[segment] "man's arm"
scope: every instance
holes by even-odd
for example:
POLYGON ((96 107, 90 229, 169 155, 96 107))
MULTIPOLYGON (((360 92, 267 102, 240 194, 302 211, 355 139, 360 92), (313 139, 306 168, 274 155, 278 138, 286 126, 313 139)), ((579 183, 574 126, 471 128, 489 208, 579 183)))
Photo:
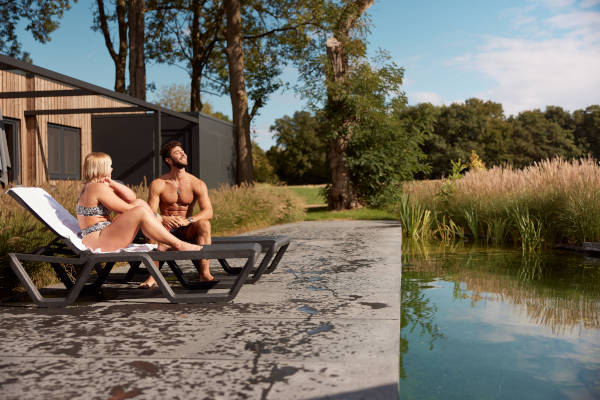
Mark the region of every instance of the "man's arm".
POLYGON ((162 186, 164 186, 164 183, 157 179, 152 182, 149 188, 148 203, 152 211, 156 213, 159 205, 160 199, 160 194, 162 190, 162 186))
POLYGON ((211 219, 213 216, 213 212, 212 205, 210 199, 208 195, 208 190, 206 184, 201 180, 196 178, 196 179, 193 185, 194 197, 194 202, 198 204, 200 210, 197 214, 193 214, 193 205, 188 209, 187 216, 192 217, 194 222, 205 219, 211 219))

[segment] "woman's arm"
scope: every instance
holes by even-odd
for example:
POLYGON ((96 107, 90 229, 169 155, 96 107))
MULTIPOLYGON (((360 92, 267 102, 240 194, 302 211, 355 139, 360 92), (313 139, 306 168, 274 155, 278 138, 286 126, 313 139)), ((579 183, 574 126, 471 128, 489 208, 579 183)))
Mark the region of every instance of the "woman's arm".
POLYGON ((124 201, 128 203, 131 203, 136 200, 137 196, 129 187, 109 178, 107 182, 110 188, 114 190, 114 193, 124 201))
POLYGON ((103 184, 94 184, 94 193, 99 202, 112 211, 118 213, 122 213, 139 206, 147 207, 149 208, 147 203, 140 199, 135 199, 129 203, 123 199, 111 188, 107 182, 103 184))

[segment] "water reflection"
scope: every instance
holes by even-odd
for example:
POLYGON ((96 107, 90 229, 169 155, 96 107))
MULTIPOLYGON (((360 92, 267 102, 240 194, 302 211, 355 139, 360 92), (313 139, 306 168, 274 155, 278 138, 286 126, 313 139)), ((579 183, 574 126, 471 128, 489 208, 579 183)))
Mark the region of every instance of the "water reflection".
MULTIPOLYGON (((508 393, 523 384, 519 398, 537 388, 532 398, 537 398, 550 389, 540 389, 544 384, 558 393, 547 398, 568 398, 584 396, 600 396, 600 260, 566 252, 546 252, 523 255, 520 250, 455 246, 426 247, 409 241, 403 249, 401 359, 401 395, 422 398, 441 396, 447 399, 452 391, 441 383, 458 362, 470 367, 477 366, 472 373, 491 376, 480 381, 501 386, 487 387, 482 383, 467 382, 465 386, 484 394, 503 393, 490 398, 508 398, 508 393), (506 370, 498 374, 498 362, 507 364, 506 370), (559 372, 566 368, 568 379, 559 372), (495 357, 499 359, 495 364, 489 360, 495 357), (515 376, 508 377, 513 371, 519 371, 515 376), (477 348, 481 354, 471 354, 477 348)), ((464 378, 459 374, 455 380, 464 378)))

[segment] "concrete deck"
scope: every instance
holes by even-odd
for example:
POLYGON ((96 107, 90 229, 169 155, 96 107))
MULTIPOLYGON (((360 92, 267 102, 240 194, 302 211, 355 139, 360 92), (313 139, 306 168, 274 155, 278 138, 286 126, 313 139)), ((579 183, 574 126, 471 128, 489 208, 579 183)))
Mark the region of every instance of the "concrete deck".
POLYGON ((13 303, 0 305, 0 399, 127 399, 398 399, 400 318, 401 229, 399 224, 387 221, 333 221, 290 224, 270 228, 252 234, 286 234, 294 239, 277 270, 254 285, 245 285, 233 303, 197 305, 171 304, 159 296, 159 289, 119 291, 107 287, 107 301, 79 300, 77 306, 60 309, 39 309, 29 304, 13 303))

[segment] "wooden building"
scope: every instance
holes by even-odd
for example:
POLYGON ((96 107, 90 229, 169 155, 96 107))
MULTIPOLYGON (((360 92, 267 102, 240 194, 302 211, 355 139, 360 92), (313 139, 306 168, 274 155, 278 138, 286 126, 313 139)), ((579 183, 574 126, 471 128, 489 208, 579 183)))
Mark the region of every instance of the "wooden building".
POLYGON ((231 124, 200 113, 180 113, 23 62, 0 54, 0 126, 4 132, 11 168, 4 167, 4 179, 16 184, 31 186, 58 180, 79 180, 85 155, 92 151, 105 151, 113 158, 113 176, 128 183, 137 184, 143 180, 150 181, 162 173, 163 163, 158 154, 162 141, 176 138, 182 142, 190 160, 189 171, 206 181, 209 187, 234 183, 235 171, 235 154, 233 128, 231 124))

